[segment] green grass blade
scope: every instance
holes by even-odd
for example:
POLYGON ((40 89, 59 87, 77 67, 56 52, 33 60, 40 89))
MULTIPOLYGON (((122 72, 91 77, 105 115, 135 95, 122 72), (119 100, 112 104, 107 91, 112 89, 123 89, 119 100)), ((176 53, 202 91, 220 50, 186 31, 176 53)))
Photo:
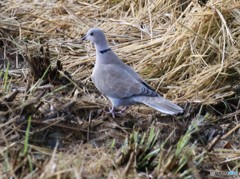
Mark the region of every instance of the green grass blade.
POLYGON ((29 136, 31 124, 31 120, 32 118, 30 115, 28 118, 28 122, 26 131, 25 135, 24 146, 23 155, 26 155, 28 150, 29 144, 29 136))

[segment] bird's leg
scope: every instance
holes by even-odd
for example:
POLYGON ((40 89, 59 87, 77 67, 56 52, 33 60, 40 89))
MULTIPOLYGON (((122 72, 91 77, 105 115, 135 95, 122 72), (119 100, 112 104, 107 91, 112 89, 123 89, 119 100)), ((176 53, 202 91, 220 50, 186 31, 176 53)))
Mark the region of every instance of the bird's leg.
POLYGON ((109 112, 108 110, 107 114, 111 114, 114 119, 115 117, 115 115, 122 115, 127 108, 127 106, 124 106, 121 110, 116 112, 115 110, 115 106, 111 106, 113 107, 109 107, 109 112))
POLYGON ((106 113, 111 114, 112 114, 112 117, 115 118, 115 107, 113 105, 112 108, 109 108, 109 112, 106 113))
POLYGON ((123 113, 127 108, 127 106, 124 106, 120 111, 120 113, 123 113))

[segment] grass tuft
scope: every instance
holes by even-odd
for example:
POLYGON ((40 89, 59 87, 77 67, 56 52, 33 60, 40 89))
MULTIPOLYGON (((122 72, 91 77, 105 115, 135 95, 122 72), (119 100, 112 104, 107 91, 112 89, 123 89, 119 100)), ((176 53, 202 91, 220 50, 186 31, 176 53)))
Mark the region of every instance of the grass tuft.
POLYGON ((61 1, 10 1, 2 0, 0 4, 0 150, 0 173, 2 178, 130 178, 146 177, 151 178, 208 178, 217 170, 223 173, 239 171, 239 126, 240 111, 239 107, 240 87, 239 81, 240 69, 239 21, 240 17, 239 2, 234 0, 216 1, 172 1, 151 0, 121 1, 117 0, 105 1, 73 1, 69 0, 61 1), (146 106, 137 105, 129 107, 123 116, 118 116, 114 120, 105 113, 110 102, 98 92, 90 79, 95 60, 95 48, 89 43, 84 43, 79 39, 92 27, 99 27, 105 32, 111 49, 126 63, 133 67, 149 85, 162 95, 184 108, 184 114, 177 116, 164 115, 146 106))

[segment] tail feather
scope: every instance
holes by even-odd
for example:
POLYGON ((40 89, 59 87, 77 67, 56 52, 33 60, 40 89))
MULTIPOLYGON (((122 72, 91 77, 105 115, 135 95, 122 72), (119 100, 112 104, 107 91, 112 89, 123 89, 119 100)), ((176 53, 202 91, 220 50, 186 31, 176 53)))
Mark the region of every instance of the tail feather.
POLYGON ((159 96, 160 97, 152 97, 142 96, 140 97, 136 97, 134 100, 137 102, 142 103, 151 107, 163 113, 169 114, 172 115, 176 114, 184 112, 183 111, 183 109, 177 105, 170 101, 164 98, 159 96))

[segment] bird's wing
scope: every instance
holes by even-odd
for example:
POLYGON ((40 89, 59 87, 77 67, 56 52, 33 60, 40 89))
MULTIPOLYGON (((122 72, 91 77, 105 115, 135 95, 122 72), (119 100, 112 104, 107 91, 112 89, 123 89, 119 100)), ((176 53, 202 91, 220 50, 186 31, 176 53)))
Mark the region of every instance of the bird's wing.
POLYGON ((126 67, 116 64, 104 64, 106 65, 102 65, 98 66, 98 70, 93 74, 93 81, 96 86, 100 92, 107 96, 115 98, 125 98, 135 96, 158 96, 158 94, 143 81, 140 80, 136 78, 136 75, 132 75, 126 67))

